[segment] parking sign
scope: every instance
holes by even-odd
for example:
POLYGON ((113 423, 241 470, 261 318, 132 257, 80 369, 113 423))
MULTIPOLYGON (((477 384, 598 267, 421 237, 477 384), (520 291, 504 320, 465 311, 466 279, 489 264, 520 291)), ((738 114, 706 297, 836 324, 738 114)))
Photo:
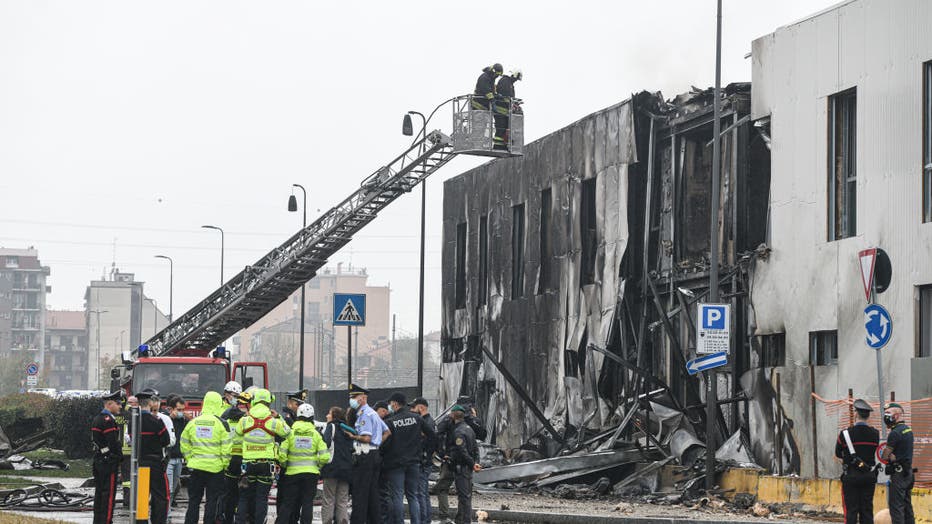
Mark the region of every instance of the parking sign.
POLYGON ((730 304, 698 304, 697 336, 697 354, 709 354, 723 352, 728 353, 730 349, 730 304))

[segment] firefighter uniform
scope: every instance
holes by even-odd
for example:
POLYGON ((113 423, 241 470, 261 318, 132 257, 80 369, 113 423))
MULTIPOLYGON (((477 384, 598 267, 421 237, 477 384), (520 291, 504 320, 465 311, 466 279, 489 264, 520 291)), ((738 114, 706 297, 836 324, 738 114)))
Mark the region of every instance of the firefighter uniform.
POLYGON ((311 524, 313 515, 313 506, 321 467, 329 462, 329 453, 327 447, 315 426, 304 414, 310 406, 306 404, 299 407, 296 414, 298 418, 292 426, 292 431, 280 446, 278 458, 285 474, 280 478, 277 503, 278 513, 276 524, 286 524, 294 521, 300 512, 301 524, 311 524))
POLYGON ((215 523, 219 499, 223 489, 224 471, 229 464, 232 447, 232 440, 227 422, 220 418, 223 411, 223 400, 219 393, 210 391, 204 396, 201 415, 189 422, 182 433, 180 448, 191 472, 188 483, 188 506, 185 518, 185 524, 198 524, 200 504, 206 492, 204 522, 215 523))
MULTIPOLYGON (((150 487, 150 524, 166 524, 169 501, 169 489, 166 471, 165 451, 171 444, 169 432, 163 421, 155 414, 147 410, 142 410, 140 415, 139 442, 132 445, 139 446, 138 454, 140 467, 148 467, 150 471, 149 483, 150 487)), ((153 389, 146 389, 136 395, 141 403, 158 396, 158 392, 153 389)))
MULTIPOLYGON (((220 503, 220 518, 223 524, 233 524, 239 500, 239 482, 242 475, 242 447, 243 437, 235 432, 236 426, 245 413, 252 398, 251 393, 245 392, 238 395, 238 405, 229 407, 220 417, 227 421, 230 427, 231 443, 231 454, 228 466, 224 471, 224 487, 220 503)), ((254 515, 254 510, 249 513, 254 515)))
MULTIPOLYGON (((841 459, 843 464, 842 485, 842 500, 846 523, 873 523, 873 498, 876 485, 875 454, 879 441, 879 431, 860 419, 856 424, 840 432, 836 441, 835 456, 841 459)), ((868 417, 872 408, 864 401, 858 398, 853 405, 863 419, 868 417)))
MULTIPOLYGON (((95 492, 93 506, 93 524, 110 524, 113 520, 113 509, 117 486, 117 476, 123 456, 122 451, 122 430, 115 419, 114 414, 105 407, 92 421, 91 429, 92 439, 95 451, 93 462, 93 472, 95 484, 95 492)), ((104 398, 105 405, 111 402, 119 402, 122 396, 120 391, 104 398)))
MULTIPOLYGON (((911 428, 900 419, 893 424, 887 437, 886 445, 891 449, 893 458, 886 467, 885 471, 889 476, 888 505, 892 524, 911 524, 915 522, 915 518, 911 500, 911 493, 914 483, 914 476, 912 460, 914 451, 914 436, 911 428)), ((899 404, 891 403, 887 407, 893 407, 903 410, 899 404)))
MULTIPOLYGON (((268 497, 275 473, 276 445, 276 438, 286 438, 292 431, 281 417, 273 417, 269 406, 272 402, 271 393, 265 389, 257 389, 254 393, 249 413, 240 419, 235 431, 243 440, 243 460, 248 487, 240 490, 239 509, 244 509, 255 503, 255 522, 260 523, 265 520, 268 509, 268 497)), ((247 511, 238 511, 235 520, 236 524, 245 524, 247 511)))
POLYGON ((496 130, 495 137, 495 145, 500 148, 506 148, 508 144, 510 135, 510 118, 514 102, 515 93, 514 84, 522 78, 522 73, 519 71, 515 71, 503 76, 499 79, 495 89, 496 93, 495 100, 495 113, 494 117, 496 130))
MULTIPOLYGON (((453 426, 453 443, 449 451, 450 461, 454 470, 454 476, 458 499, 458 505, 455 520, 456 524, 468 524, 472 522, 472 480, 474 468, 478 462, 479 456, 478 447, 473 429, 464 421, 460 421, 453 426)), ((455 405, 451 411, 466 411, 461 405, 455 405)))
POLYGON ((471 105, 471 109, 484 110, 489 110, 495 95, 495 79, 502 74, 503 70, 502 65, 497 63, 492 66, 484 68, 477 81, 471 105))

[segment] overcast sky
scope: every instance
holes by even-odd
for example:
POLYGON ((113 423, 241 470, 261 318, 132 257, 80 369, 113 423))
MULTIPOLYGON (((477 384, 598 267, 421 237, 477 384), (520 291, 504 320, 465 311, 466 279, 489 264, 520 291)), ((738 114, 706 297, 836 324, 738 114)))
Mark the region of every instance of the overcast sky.
MULTIPOLYGON (((427 112, 450 96, 471 91, 482 67, 496 61, 525 72, 516 94, 525 100, 526 138, 531 141, 641 90, 662 91, 666 97, 714 82, 714 0, 463 3, 459 2, 230 2, 22 1, 0 0, 0 247, 37 247, 42 263, 51 267, 49 307, 82 310, 85 287, 107 271, 112 262, 145 283, 145 292, 168 311, 168 267, 155 254, 171 255, 175 262, 174 308, 176 317, 215 289, 219 281, 219 234, 199 227, 210 223, 226 229, 226 276, 230 278, 298 230, 302 216, 285 209, 292 182, 308 187, 309 221, 350 194, 367 175, 399 154, 410 141, 400 133, 402 115, 408 110, 427 112)), ((368 268, 371 284, 392 286, 391 309, 402 332, 416 333, 419 194, 404 195, 331 260, 368 268)), ((723 83, 751 80, 750 41, 836 2, 821 0, 725 0, 723 23, 723 83)), ((426 330, 440 328, 441 183, 482 161, 458 157, 428 180, 426 330)), ((443 110, 430 126, 450 131, 449 112, 443 110)))

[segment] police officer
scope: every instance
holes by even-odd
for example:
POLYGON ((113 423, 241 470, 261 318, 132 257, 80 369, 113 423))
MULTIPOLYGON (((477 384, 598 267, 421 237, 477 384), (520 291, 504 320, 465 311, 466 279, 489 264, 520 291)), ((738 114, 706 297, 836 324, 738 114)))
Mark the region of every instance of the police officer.
POLYGON ((306 389, 287 394, 286 403, 286 407, 282 409, 282 418, 292 427, 296 420, 296 414, 298 407, 307 401, 308 391, 306 389))
POLYGON ((841 460, 843 466, 842 483, 843 504, 846 523, 873 523, 873 499, 877 476, 875 472, 875 454, 879 441, 879 431, 867 424, 872 408, 864 399, 858 399, 853 403, 858 419, 854 425, 840 432, 837 439, 835 449, 835 457, 841 460))
POLYGON ((471 504, 472 490, 472 475, 481 469, 479 462, 479 452, 474 431, 465 421, 465 408, 457 403, 451 410, 451 416, 454 425, 452 431, 453 441, 448 450, 448 459, 453 467, 458 500, 458 505, 455 520, 456 524, 468 524, 472 522, 472 508, 471 504))
POLYGON ((412 524, 419 524, 421 520, 419 493, 421 456, 424 447, 423 443, 425 438, 432 442, 435 437, 435 432, 420 416, 412 412, 407 408, 405 395, 399 392, 394 392, 388 402, 390 414, 385 421, 391 433, 383 445, 383 476, 387 479, 389 487, 389 524, 404 524, 404 504, 403 495, 407 499, 412 524))
POLYGON ((354 461, 351 490, 352 494, 352 505, 351 524, 380 524, 381 520, 379 505, 378 480, 381 467, 381 457, 378 449, 389 432, 388 428, 379 416, 367 403, 369 390, 352 383, 349 388, 350 406, 356 413, 355 432, 344 432, 354 443, 354 461))
POLYGON ((273 416, 270 406, 274 399, 269 391, 259 387, 254 392, 248 414, 242 417, 236 427, 235 433, 243 438, 243 460, 248 487, 240 490, 240 496, 235 520, 236 524, 245 524, 247 511, 243 511, 254 503, 255 509, 254 523, 263 523, 269 510, 267 501, 275 473, 276 447, 276 438, 285 438, 291 433, 291 429, 280 416, 273 416))
POLYGON ((165 450, 170 447, 171 442, 168 430, 162 420, 147 408, 160 398, 158 391, 152 388, 148 388, 136 394, 141 406, 139 437, 139 441, 131 444, 139 447, 138 453, 139 467, 149 467, 150 505, 151 505, 150 518, 151 524, 166 524, 167 516, 169 502, 168 481, 166 471, 165 450))
POLYGON ((904 411, 900 404, 893 402, 887 404, 883 415, 884 422, 890 430, 881 458, 888 463, 884 471, 890 476, 888 496, 888 505, 892 524, 913 524, 915 519, 911 501, 911 492, 914 482, 912 463, 914 447, 914 436, 910 427, 903 421, 904 411))
POLYGON ((495 63, 494 65, 483 68, 482 72, 477 80, 471 105, 472 109, 485 110, 489 110, 495 95, 495 81, 503 72, 503 66, 499 63, 495 63))
MULTIPOLYGON (((432 467, 432 457, 437 448, 436 435, 432 442, 425 438, 421 461, 421 479, 419 489, 419 504, 421 512, 421 521, 424 523, 429 523, 431 519, 431 503, 429 493, 429 477, 432 467)), ((436 423, 429 412, 429 405, 427 400, 422 397, 416 397, 413 402, 412 412, 418 414, 431 429, 436 434, 436 423)))
POLYGON ((287 524, 294 521, 299 512, 301 524, 311 524, 313 515, 313 506, 321 467, 329 462, 329 454, 327 447, 313 422, 314 408, 307 403, 299 405, 296 412, 296 422, 291 426, 292 431, 282 444, 279 450, 278 459, 285 472, 286 481, 280 481, 279 486, 277 504, 278 509, 277 524, 287 524))
POLYGON ((121 429, 114 418, 115 414, 120 413, 120 405, 123 392, 119 390, 103 398, 103 410, 93 419, 91 427, 92 439, 95 451, 93 462, 93 472, 95 484, 95 492, 93 506, 93 524, 111 524, 113 519, 113 508, 117 486, 116 478, 123 456, 122 452, 121 429))
MULTIPOLYGON (((235 432, 235 428, 241 418, 245 415, 252 400, 252 393, 243 391, 237 398, 236 405, 229 407, 220 417, 229 423, 232 445, 229 466, 224 471, 224 487, 219 504, 221 521, 225 524, 232 524, 233 522, 239 500, 239 482, 242 475, 243 449, 242 451, 243 437, 235 432)), ((250 513, 255 515, 254 510, 250 513)))
POLYGON ((220 417, 223 413, 223 398, 217 393, 212 391, 205 394, 200 415, 187 424, 181 436, 180 448, 190 470, 188 485, 188 506, 185 518, 185 524, 198 524, 200 504, 206 492, 204 522, 215 524, 219 499, 223 490, 224 482, 223 472, 229 464, 232 447, 232 439, 228 423, 220 417))
POLYGON ((499 79, 495 89, 495 114, 494 118, 496 127, 495 144, 495 149, 507 149, 510 125, 510 117, 513 108, 515 95, 514 83, 522 79, 524 74, 519 70, 514 70, 503 76, 499 79))
MULTIPOLYGON (((448 491, 455 479, 455 473, 453 465, 447 460, 442 460, 440 468, 439 476, 435 486, 435 491, 438 501, 439 517, 445 521, 451 517, 449 503, 448 491)), ((447 456, 454 440, 453 428, 454 424, 452 413, 442 417, 437 424, 437 436, 438 452, 441 457, 447 456)), ((467 397, 460 397, 456 403, 465 409, 464 421, 473 431, 475 438, 481 441, 486 439, 487 431, 478 418, 476 410, 472 405, 471 399, 467 397)))

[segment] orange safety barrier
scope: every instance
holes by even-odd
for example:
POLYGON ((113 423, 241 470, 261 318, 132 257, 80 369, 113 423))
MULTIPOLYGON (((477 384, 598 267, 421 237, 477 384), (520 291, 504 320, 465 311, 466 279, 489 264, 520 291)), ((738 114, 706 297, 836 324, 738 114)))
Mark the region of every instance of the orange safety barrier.
MULTIPOLYGON (((932 488, 932 398, 924 398, 916 400, 909 401, 894 400, 903 407, 905 414, 905 422, 911 427, 914 437, 914 445, 913 468, 918 469, 915 479, 915 487, 932 488)), ((836 418, 838 422, 838 432, 855 423, 855 415, 853 406, 854 398, 835 400, 825 399, 813 393, 815 399, 825 404, 825 412, 827 416, 836 418)), ((882 424, 882 417, 883 411, 878 402, 865 399, 873 409, 869 422, 873 426, 879 429, 882 424)))

